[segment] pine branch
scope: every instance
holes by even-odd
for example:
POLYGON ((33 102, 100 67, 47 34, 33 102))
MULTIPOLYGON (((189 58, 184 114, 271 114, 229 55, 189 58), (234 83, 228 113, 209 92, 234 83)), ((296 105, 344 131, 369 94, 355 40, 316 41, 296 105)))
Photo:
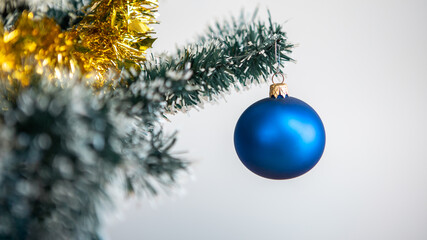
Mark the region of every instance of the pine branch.
POLYGON ((166 190, 176 183, 176 176, 179 172, 187 170, 189 163, 181 159, 174 156, 170 151, 176 141, 176 135, 164 136, 161 125, 159 121, 164 118, 166 104, 165 100, 166 93, 171 91, 170 86, 170 80, 158 79, 154 81, 145 81, 143 74, 132 73, 124 71, 122 73, 123 79, 137 79, 126 88, 118 88, 114 91, 109 91, 105 98, 111 106, 116 123, 116 127, 124 134, 122 138, 123 142, 122 147, 123 163, 119 170, 124 179, 128 193, 133 193, 151 195, 155 195, 162 189, 166 190))
POLYGON ((267 25, 260 21, 247 22, 243 16, 238 20, 233 20, 210 27, 208 33, 199 38, 199 42, 178 50, 174 56, 162 56, 156 60, 145 64, 146 78, 149 81, 160 78, 171 79, 171 91, 167 93, 167 105, 170 110, 181 109, 202 103, 205 98, 212 100, 218 95, 229 90, 233 87, 246 86, 251 83, 263 82, 276 68, 274 52, 276 41, 281 50, 280 53, 281 63, 294 60, 288 56, 294 46, 287 41, 286 33, 282 30, 282 26, 274 23, 270 20, 267 25))
MULTIPOLYGON (((0 239, 98 239, 99 217, 99 208, 107 202, 105 191, 106 186, 120 160, 120 151, 112 144, 117 140, 116 132, 108 115, 107 106, 92 96, 91 91, 82 85, 69 88, 55 87, 42 79, 38 84, 33 84, 33 88, 23 89, 19 94, 16 102, 11 102, 0 112, 0 151, 1 155, 0 172, 0 239)), ((35 74, 34 78, 42 78, 35 74)))
POLYGON ((71 28, 76 25, 83 19, 84 13, 82 9, 90 3, 90 0, 67 0, 66 2, 62 1, 55 1, 55 3, 47 6, 47 11, 39 7, 34 9, 35 11, 44 13, 48 17, 53 18, 60 25, 63 30, 67 30, 71 28))
POLYGON ((17 93, 7 86, 7 81, 3 80, 0 89, 2 107, 0 113, 0 239, 98 239, 99 217, 106 209, 105 204, 109 203, 109 195, 106 187, 124 176, 122 184, 124 192, 151 195, 156 194, 162 189, 169 189, 176 181, 176 174, 187 167, 188 163, 171 155, 170 150, 176 140, 175 136, 164 137, 158 121, 164 110, 164 98, 165 84, 161 80, 148 83, 140 81, 130 85, 129 90, 121 89, 103 94, 94 95, 91 89, 68 78, 67 72, 56 82, 52 82, 44 76, 33 74, 31 88, 23 88, 17 93), (4 101, 12 92, 16 97, 16 101, 4 101), (133 102, 138 95, 138 102, 133 102))

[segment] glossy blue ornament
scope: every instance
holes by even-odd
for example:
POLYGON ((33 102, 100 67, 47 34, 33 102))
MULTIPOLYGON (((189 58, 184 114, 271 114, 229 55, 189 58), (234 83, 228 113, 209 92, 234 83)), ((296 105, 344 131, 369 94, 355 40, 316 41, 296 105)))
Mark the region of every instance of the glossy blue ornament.
POLYGON ((315 166, 320 159, 323 153, 325 145, 325 130, 322 121, 314 109, 304 102, 296 98, 288 96, 286 92, 285 98, 281 95, 263 99, 255 103, 245 110, 239 119, 236 125, 234 135, 234 143, 236 151, 240 159, 245 166, 254 173, 266 178, 275 179, 290 179, 301 175, 307 172, 315 166))

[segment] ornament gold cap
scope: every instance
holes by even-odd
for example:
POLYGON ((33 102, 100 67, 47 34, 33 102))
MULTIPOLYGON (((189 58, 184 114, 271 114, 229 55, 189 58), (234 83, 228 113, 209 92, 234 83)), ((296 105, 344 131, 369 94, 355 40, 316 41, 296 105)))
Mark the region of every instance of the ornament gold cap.
POLYGON ((278 96, 282 96, 284 99, 288 94, 288 89, 287 84, 283 83, 275 83, 271 85, 270 86, 270 91, 269 96, 271 97, 278 98, 278 96))
POLYGON ((285 79, 284 75, 280 72, 276 72, 272 77, 272 81, 273 83, 274 84, 270 85, 270 91, 269 95, 272 99, 272 97, 277 98, 281 95, 284 99, 288 94, 288 88, 286 83, 284 83, 285 79), (282 81, 283 82, 277 83, 274 82, 274 78, 278 76, 280 76, 282 77, 282 81))

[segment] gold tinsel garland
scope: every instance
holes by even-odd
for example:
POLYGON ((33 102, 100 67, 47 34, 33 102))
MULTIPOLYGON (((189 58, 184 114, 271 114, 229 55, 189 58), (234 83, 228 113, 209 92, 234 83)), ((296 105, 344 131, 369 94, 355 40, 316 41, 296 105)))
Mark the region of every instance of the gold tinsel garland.
POLYGON ((23 12, 11 31, 4 31, 0 25, 0 79, 7 79, 10 83, 25 86, 29 86, 31 76, 35 73, 47 73, 53 76, 65 70, 74 74, 77 70, 83 75, 89 75, 94 74, 92 85, 96 87, 100 87, 110 80, 105 77, 108 70, 119 72, 121 68, 138 68, 141 61, 145 60, 144 53, 151 46, 155 39, 151 37, 153 30, 149 24, 157 23, 155 19, 158 5, 157 0, 93 0, 90 5, 85 8, 86 13, 82 21, 71 30, 62 32, 60 28, 54 20, 45 17, 36 19, 32 13, 23 12))
POLYGON ((68 69, 73 72, 78 66, 78 62, 73 57, 73 48, 75 41, 68 36, 68 34, 61 32, 61 28, 56 24, 54 20, 47 18, 43 18, 39 20, 34 20, 33 14, 28 12, 23 12, 21 16, 16 23, 13 30, 9 32, 3 32, 3 27, 1 27, 0 38, 0 78, 4 80, 8 80, 10 84, 18 84, 24 87, 29 85, 31 76, 35 73, 44 74, 54 74, 64 69, 68 69))

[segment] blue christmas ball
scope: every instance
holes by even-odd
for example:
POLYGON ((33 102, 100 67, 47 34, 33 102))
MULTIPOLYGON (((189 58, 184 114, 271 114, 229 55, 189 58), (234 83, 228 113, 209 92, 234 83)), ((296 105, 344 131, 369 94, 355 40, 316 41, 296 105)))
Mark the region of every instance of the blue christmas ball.
POLYGON ((296 98, 288 96, 284 97, 279 96, 279 98, 265 98, 255 103, 245 110, 239 119, 236 125, 234 135, 234 143, 236 151, 240 159, 245 166, 254 173, 266 178, 275 179, 290 179, 301 175, 307 172, 315 166, 320 159, 323 153, 325 145, 325 130, 322 121, 314 109, 304 102, 296 98))

